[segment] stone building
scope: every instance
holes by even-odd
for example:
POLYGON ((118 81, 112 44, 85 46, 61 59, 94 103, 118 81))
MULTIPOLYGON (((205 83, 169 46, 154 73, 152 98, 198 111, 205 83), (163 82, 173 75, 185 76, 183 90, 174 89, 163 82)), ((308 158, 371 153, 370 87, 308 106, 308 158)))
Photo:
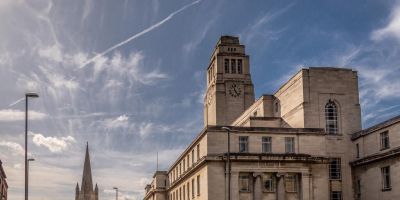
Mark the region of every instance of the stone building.
POLYGON ((4 170, 2 165, 2 161, 0 159, 0 200, 7 200, 7 196, 8 186, 6 178, 7 178, 4 170))
POLYGON ((75 200, 98 200, 98 189, 97 182, 93 191, 93 186, 91 168, 90 162, 89 149, 88 145, 87 143, 86 150, 85 159, 84 163, 82 179, 81 188, 79 188, 79 184, 77 182, 76 189, 75 200))
POLYGON ((264 94, 255 101, 254 90, 250 72, 249 56, 245 52, 245 46, 239 43, 239 38, 230 36, 222 36, 218 42, 211 57, 207 72, 207 88, 204 100, 204 128, 167 171, 158 171, 154 174, 152 183, 146 186, 144 200, 189 200, 193 199, 204 200, 223 200, 229 197, 233 200, 310 200, 373 199, 399 199, 399 192, 392 188, 400 189, 399 184, 400 178, 394 177, 399 172, 398 152, 395 148, 400 146, 395 134, 400 134, 396 119, 365 130, 361 129, 361 114, 360 109, 357 72, 350 69, 326 67, 312 67, 298 71, 273 94, 264 94), (382 130, 388 130, 391 139, 389 147, 381 151, 372 145, 382 130), (379 191, 379 198, 369 197, 367 191, 372 187, 377 187, 371 193, 379 191), (387 176, 392 179, 388 188, 386 180, 387 176), (228 140, 229 142, 230 156, 228 156, 228 140), (360 156, 356 158, 357 150, 356 145, 360 156))

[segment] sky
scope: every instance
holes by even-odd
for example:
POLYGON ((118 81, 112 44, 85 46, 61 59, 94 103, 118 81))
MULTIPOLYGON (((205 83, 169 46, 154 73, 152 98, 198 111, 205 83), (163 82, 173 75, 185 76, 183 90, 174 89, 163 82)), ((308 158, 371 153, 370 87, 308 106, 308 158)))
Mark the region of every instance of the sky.
POLYGON ((312 66, 331 66, 352 68, 358 71, 363 128, 365 128, 400 114, 400 1, 349 0, 324 1, 220 0, 0 0, 0 158, 7 174, 9 187, 9 199, 22 200, 24 195, 24 103, 23 99, 25 92, 37 92, 41 97, 29 100, 29 156, 36 159, 30 165, 30 200, 65 200, 74 198, 76 183, 81 181, 85 147, 88 140, 90 149, 93 178, 99 185, 101 199, 110 200, 114 198, 113 186, 120 188, 120 198, 127 200, 137 200, 142 198, 145 184, 150 182, 156 167, 156 155, 159 151, 159 169, 166 169, 203 128, 203 95, 206 84, 206 71, 213 48, 221 35, 238 35, 251 59, 251 71, 257 97, 263 94, 272 94, 299 69, 312 66))

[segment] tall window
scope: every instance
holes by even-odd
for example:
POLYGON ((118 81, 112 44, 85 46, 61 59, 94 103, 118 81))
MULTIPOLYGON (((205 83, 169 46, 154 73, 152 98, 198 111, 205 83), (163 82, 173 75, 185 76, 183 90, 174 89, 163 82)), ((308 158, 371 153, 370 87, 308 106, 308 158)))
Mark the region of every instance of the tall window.
POLYGON ((193 180, 192 178, 192 198, 196 197, 195 196, 195 191, 194 193, 195 188, 194 184, 195 182, 194 178, 193 180))
POLYGON ((181 200, 182 198, 182 188, 179 188, 179 199, 181 200))
POLYGON ((356 192, 355 190, 356 194, 356 198, 359 199, 361 198, 361 180, 358 178, 356 182, 356 192))
POLYGON ((342 200, 342 192, 340 191, 331 191, 330 196, 330 200, 342 200))
POLYGON ((294 142, 294 137, 285 137, 285 152, 288 153, 292 153, 296 152, 294 150, 295 143, 294 142))
POLYGON ((201 159, 200 158, 200 144, 197 144, 197 160, 201 159))
POLYGON ((325 111, 326 127, 326 132, 329 134, 337 134, 338 132, 338 128, 337 111, 337 107, 335 103, 331 100, 329 100, 325 107, 325 111))
POLYGON ((194 149, 192 149, 192 164, 194 164, 194 158, 195 152, 194 154, 194 149))
POLYGON ((190 162, 189 155, 188 153, 187 158, 187 166, 188 170, 189 168, 190 163, 188 162, 190 162))
POLYGON ((390 170, 390 166, 385 166, 387 167, 383 167, 381 168, 382 178, 382 190, 390 190, 391 188, 390 170))
POLYGON ((189 188, 190 183, 188 181, 187 186, 187 199, 189 200, 190 198, 190 186, 189 188))
POLYGON ((356 146, 356 158, 359 158, 360 156, 359 143, 357 143, 356 146))
POLYGON ((225 59, 224 62, 225 73, 229 73, 229 59, 225 59))
POLYGON ((231 59, 231 73, 236 73, 236 60, 235 59, 231 59))
POLYGON ((332 158, 329 164, 329 176, 331 180, 337 180, 341 179, 341 162, 340 158, 332 158))
POLYGON ((185 157, 182 162, 183 164, 183 170, 185 173, 186 169, 186 164, 185 157))
POLYGON ((185 192, 185 185, 183 185, 183 187, 182 191, 183 195, 181 196, 183 196, 183 200, 185 200, 186 197, 185 192))
POLYGON ((286 176, 285 177, 285 187, 287 192, 297 192, 298 188, 297 189, 298 185, 298 181, 297 176, 296 174, 290 174, 286 176))
POLYGON ((240 174, 239 177, 239 190, 242 192, 248 192, 250 191, 250 187, 249 174, 245 173, 247 174, 240 174))
POLYGON ((272 151, 272 138, 270 137, 262 137, 262 152, 265 153, 271 153, 272 151))
POLYGON ((200 175, 198 175, 197 178, 197 196, 200 196, 200 175))
POLYGON ((275 176, 272 174, 265 174, 267 173, 263 174, 263 188, 265 192, 275 192, 275 183, 276 185, 275 176))
POLYGON ((242 59, 238 59, 238 64, 237 62, 238 66, 238 74, 242 74, 242 70, 243 72, 242 67, 242 59))
POLYGON ((381 150, 384 150, 389 148, 390 147, 389 140, 389 136, 388 131, 387 131, 380 133, 381 146, 381 150))
POLYGON ((239 136, 239 152, 248 152, 248 136, 239 136))

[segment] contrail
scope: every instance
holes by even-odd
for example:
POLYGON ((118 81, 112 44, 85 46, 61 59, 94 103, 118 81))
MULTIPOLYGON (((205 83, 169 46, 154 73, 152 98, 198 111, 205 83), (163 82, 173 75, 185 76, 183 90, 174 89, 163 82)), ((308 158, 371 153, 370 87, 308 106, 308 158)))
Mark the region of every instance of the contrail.
POLYGON ((121 42, 98 54, 87 61, 78 68, 81 69, 94 61, 100 57, 106 54, 123 45, 147 33, 160 26, 171 19, 173 17, 177 14, 194 5, 200 2, 202 0, 197 0, 193 2, 184 6, 178 10, 172 13, 162 20, 146 29, 136 34, 121 42))
POLYGON ((22 99, 19 99, 9 105, 9 107, 11 107, 15 105, 23 100, 24 100, 24 98, 20 98, 22 99))

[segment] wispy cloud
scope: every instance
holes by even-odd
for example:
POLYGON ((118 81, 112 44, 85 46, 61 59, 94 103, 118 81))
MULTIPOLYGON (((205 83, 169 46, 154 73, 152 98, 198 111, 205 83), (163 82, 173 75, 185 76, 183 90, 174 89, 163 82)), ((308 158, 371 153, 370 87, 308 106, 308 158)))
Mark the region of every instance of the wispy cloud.
POLYGON ((372 32, 371 37, 374 40, 379 41, 388 38, 394 38, 400 41, 400 3, 394 7, 392 11, 390 16, 389 21, 385 26, 376 30, 372 32))
POLYGON ((83 64, 78 68, 82 68, 93 62, 98 59, 117 48, 122 46, 139 37, 157 28, 170 20, 176 15, 181 12, 196 4, 197 4, 202 0, 198 0, 186 5, 172 13, 162 20, 155 24, 138 33, 119 43, 111 47, 100 53, 88 60, 83 64))
MULTIPOLYGON (((3 121, 3 122, 20 121, 25 119, 25 112, 23 111, 11 109, 2 109, 4 110, 0 110, 0 122, 3 121)), ((31 110, 29 112, 29 119, 32 120, 41 120, 47 117, 47 114, 37 111, 31 110)))
POLYGON ((264 15, 260 17, 246 29, 241 33, 240 34, 241 37, 245 44, 246 43, 251 43, 251 41, 256 35, 261 34, 267 36, 272 39, 278 36, 278 34, 285 30, 284 29, 278 30, 269 30, 265 32, 264 31, 267 27, 266 25, 274 20, 278 17, 287 12, 291 8, 297 4, 293 3, 292 3, 278 10, 265 13, 264 15))
POLYGON ((122 115, 115 118, 110 118, 105 120, 104 125, 105 125, 107 129, 121 128, 125 128, 128 127, 129 117, 126 115, 122 115))
POLYGON ((14 154, 19 155, 24 155, 25 153, 24 148, 19 144, 14 142, 6 141, 0 141, 0 146, 6 147, 10 149, 14 154))
POLYGON ((49 136, 47 137, 43 135, 44 134, 30 132, 29 135, 33 137, 32 140, 34 144, 40 147, 40 146, 44 146, 45 147, 50 151, 54 153, 59 152, 61 152, 67 149, 71 144, 76 142, 74 137, 70 136, 64 137, 55 137, 49 136))

